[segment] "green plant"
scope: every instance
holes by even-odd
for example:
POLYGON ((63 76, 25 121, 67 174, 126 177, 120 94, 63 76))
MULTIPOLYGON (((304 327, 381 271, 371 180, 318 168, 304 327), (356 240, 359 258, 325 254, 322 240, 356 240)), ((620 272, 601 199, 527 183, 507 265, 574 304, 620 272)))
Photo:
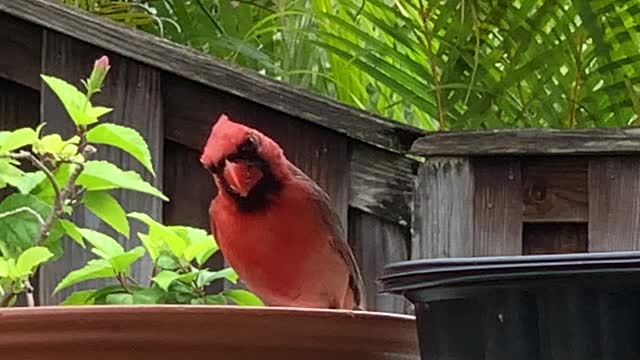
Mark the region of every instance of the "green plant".
POLYGON ((205 262, 218 250, 214 237, 203 230, 182 226, 164 226, 145 214, 135 212, 127 214, 109 191, 119 189, 141 192, 168 201, 164 194, 133 171, 126 171, 107 161, 91 159, 100 145, 112 146, 130 154, 155 176, 148 146, 140 134, 132 128, 99 120, 113 109, 92 104, 91 97, 99 92, 110 68, 107 56, 96 60, 91 76, 82 82, 86 89, 84 93, 62 79, 42 74, 43 81, 57 95, 75 126, 76 135, 64 140, 59 134, 42 135, 44 123, 35 129, 27 128, 0 132, 0 187, 13 192, 0 202, 0 288, 1 306, 13 306, 19 294, 26 293, 28 305, 34 306, 33 289, 30 279, 42 264, 58 259, 63 251, 60 240, 65 234, 86 250, 85 239, 91 246, 91 252, 97 256, 81 268, 71 272, 61 280, 54 292, 87 280, 111 277, 117 284, 97 289, 83 290, 71 294, 62 304, 220 304, 230 302, 242 305, 261 305, 260 300, 245 290, 230 290, 210 294, 206 288, 214 281, 224 279, 235 283, 238 278, 231 267, 214 272, 205 267, 205 262), (129 238, 129 217, 146 223, 150 231, 137 234, 143 244, 127 251, 109 235, 91 229, 78 227, 71 218, 78 206, 85 207, 121 235, 129 238), (156 267, 148 286, 138 284, 130 275, 131 265, 148 254, 156 267), (28 171, 21 168, 24 162, 30 163, 36 170, 28 171))

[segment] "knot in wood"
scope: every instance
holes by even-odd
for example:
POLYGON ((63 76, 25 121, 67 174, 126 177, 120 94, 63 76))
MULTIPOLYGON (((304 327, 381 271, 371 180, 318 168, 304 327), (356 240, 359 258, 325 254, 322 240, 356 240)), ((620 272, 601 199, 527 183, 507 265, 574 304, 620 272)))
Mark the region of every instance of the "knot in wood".
POLYGON ((547 188, 546 184, 542 183, 535 183, 530 187, 529 191, 529 195, 532 200, 536 202, 544 202, 547 196, 547 188))

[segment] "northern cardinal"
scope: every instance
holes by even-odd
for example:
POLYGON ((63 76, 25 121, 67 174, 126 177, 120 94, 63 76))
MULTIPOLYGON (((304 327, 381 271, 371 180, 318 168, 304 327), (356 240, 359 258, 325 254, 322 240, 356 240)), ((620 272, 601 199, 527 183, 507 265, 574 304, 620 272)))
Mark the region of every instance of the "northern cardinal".
POLYGON ((259 131, 230 120, 226 114, 222 114, 213 127, 200 159, 203 166, 213 174, 218 191, 209 208, 211 228, 224 257, 248 288, 268 306, 287 306, 296 307, 357 310, 364 309, 361 275, 353 254, 346 240, 339 218, 331 206, 329 196, 311 179, 289 161, 277 143, 259 131))

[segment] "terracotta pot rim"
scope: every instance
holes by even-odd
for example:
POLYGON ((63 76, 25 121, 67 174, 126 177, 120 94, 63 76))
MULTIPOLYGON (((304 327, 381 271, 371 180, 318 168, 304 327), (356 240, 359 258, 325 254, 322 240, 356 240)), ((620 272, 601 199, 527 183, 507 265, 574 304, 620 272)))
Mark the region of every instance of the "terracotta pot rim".
POLYGON ((222 314, 227 313, 231 315, 237 314, 248 315, 254 314, 259 315, 269 315, 276 316, 281 315, 315 317, 353 318, 366 319, 384 319, 400 321, 415 321, 415 316, 385 312, 340 310, 291 307, 246 306, 226 305, 177 305, 170 304, 166 305, 93 305, 71 306, 53 305, 49 306, 2 308, 0 310, 0 316, 29 315, 53 315, 57 313, 75 313, 79 314, 90 313, 135 313, 139 314, 146 313, 173 313, 180 312, 194 314, 192 313, 222 314))
POLYGON ((131 358, 133 353, 142 352, 146 358, 175 360, 176 353, 185 358, 201 358, 206 354, 224 354, 220 358, 246 359, 325 359, 329 358, 362 360, 415 359, 419 351, 415 317, 406 315, 373 312, 277 307, 244 307, 229 305, 92 305, 88 306, 48 306, 29 308, 13 308, 0 310, 0 352, 4 355, 16 354, 17 358, 52 358, 106 360, 116 358, 131 358))

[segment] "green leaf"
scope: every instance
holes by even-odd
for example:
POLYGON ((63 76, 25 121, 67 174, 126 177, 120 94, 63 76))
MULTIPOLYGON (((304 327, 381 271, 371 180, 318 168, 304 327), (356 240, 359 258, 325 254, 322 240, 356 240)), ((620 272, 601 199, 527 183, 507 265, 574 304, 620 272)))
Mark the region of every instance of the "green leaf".
POLYGON ((35 268, 48 260, 53 257, 53 253, 45 247, 41 246, 34 246, 24 251, 18 258, 16 265, 16 270, 20 276, 25 277, 31 275, 35 268))
POLYGON ((97 290, 79 290, 81 291, 76 291, 69 295, 60 305, 66 306, 81 305, 93 305, 95 296, 97 290))
POLYGON ((130 305, 134 304, 133 295, 128 293, 118 293, 116 294, 110 294, 106 296, 106 303, 112 305, 130 305))
POLYGON ((128 153, 135 158, 150 172, 155 176, 156 175, 153 168, 151 156, 149 150, 148 145, 144 139, 135 129, 112 123, 105 123, 96 126, 87 132, 87 140, 91 143, 103 144, 116 147, 128 153))
POLYGON ((208 260, 211 255, 213 255, 218 248, 212 236, 208 236, 209 241, 205 240, 193 243, 187 247, 184 251, 184 257, 187 261, 191 262, 195 258, 198 264, 201 266, 208 260))
POLYGON ((99 118, 111 112, 112 112, 113 109, 111 108, 99 106, 91 106, 86 110, 86 114, 90 117, 98 119, 99 118))
POLYGON ((125 212, 116 199, 105 191, 88 191, 84 196, 84 205, 94 214, 121 234, 128 238, 129 238, 129 223, 125 212))
POLYGON ((145 254, 145 250, 142 246, 138 246, 128 251, 123 254, 113 256, 109 260, 112 265, 114 269, 118 273, 129 274, 131 265, 145 254))
POLYGON ((177 279, 180 275, 174 271, 170 271, 164 270, 157 274, 153 279, 154 282, 162 289, 166 291, 168 291, 169 287, 173 281, 177 279))
POLYGON ((193 271, 182 274, 180 274, 177 280, 182 282, 186 284, 191 284, 196 278, 199 274, 200 273, 196 271, 193 271))
MULTIPOLYGON (((3 256, 16 258, 27 249, 35 245, 35 240, 38 234, 40 226, 40 222, 31 212, 25 211, 20 211, 6 216, 0 217, 0 251, 3 256)), ((24 194, 12 194, 3 200, 0 204, 0 214, 8 214, 21 208, 28 208, 39 214, 42 219, 46 219, 51 211, 51 207, 32 195, 24 194)))
POLYGON ((52 76, 44 75, 40 75, 43 80, 56 95, 63 105, 70 117, 76 125, 87 125, 95 123, 98 121, 97 116, 91 111, 85 111, 85 109, 93 109, 92 105, 88 101, 85 94, 82 93, 74 86, 61 79, 52 76))
MULTIPOLYGON (((55 199, 55 193, 50 181, 45 177, 36 187, 32 192, 33 195, 44 201, 52 206, 55 199)), ((53 173, 55 179, 57 184, 61 186, 67 182, 72 170, 70 164, 62 163, 53 173)))
POLYGON ((116 275, 109 261, 102 259, 90 260, 84 267, 71 272, 64 278, 60 282, 53 291, 54 294, 65 288, 78 283, 89 280, 114 277, 116 275))
POLYGON ((134 292, 133 297, 133 304, 161 304, 165 303, 166 292, 161 289, 157 287, 150 287, 152 288, 147 288, 139 290, 134 292))
POLYGON ((6 132, 7 134, 0 135, 0 153, 10 152, 21 148, 25 146, 30 145, 37 141, 38 138, 35 130, 31 128, 21 128, 10 132, 6 132))
POLYGON ((238 276, 233 269, 229 267, 218 271, 201 270, 198 274, 196 285, 199 287, 207 286, 214 281, 220 279, 226 279, 233 283, 237 283, 238 276))
POLYGON ((149 236, 154 243, 165 243, 176 257, 181 258, 187 246, 187 242, 167 227, 154 220, 149 216, 145 214, 136 212, 133 212, 127 215, 148 225, 149 229, 149 236))
POLYGON ((120 285, 108 285, 97 290, 93 298, 93 302, 98 305, 102 305, 106 304, 106 297, 111 294, 124 293, 129 293, 126 289, 120 285))
POLYGON ((66 234, 82 247, 85 248, 85 244, 84 243, 82 234, 74 223, 70 221, 61 218, 60 223, 66 234))
POLYGON ((147 182, 143 180, 139 174, 133 171, 123 171, 115 165, 106 161, 87 161, 84 170, 77 180, 77 184, 82 186, 90 190, 108 190, 120 188, 149 194, 160 198, 166 201, 169 200, 162 192, 147 182))
POLYGON ((9 184, 14 186, 21 185, 24 177, 24 172, 18 168, 11 164, 10 160, 6 159, 0 159, 0 184, 0 188, 2 188, 9 184))
POLYGON ((2 258, 0 258, 0 278, 5 277, 7 277, 9 273, 9 261, 2 258))
POLYGON ((77 136, 74 136, 67 140, 63 140, 59 134, 50 134, 42 138, 35 143, 34 142, 33 149, 34 153, 43 155, 48 154, 52 154, 58 157, 66 159, 70 159, 78 153, 78 145, 81 139, 77 136))
POLYGON ((21 177, 13 185, 23 194, 27 194, 36 188, 37 185, 46 180, 46 176, 44 172, 40 171, 34 172, 27 172, 23 173, 21 177))
POLYGON ((170 254, 162 253, 156 258, 155 263, 160 269, 174 271, 172 270, 176 270, 180 268, 180 266, 176 260, 170 254))
POLYGON ((161 245, 151 240, 151 239, 148 235, 140 233, 136 233, 141 241, 152 259, 155 263, 160 253, 160 249, 161 245))
POLYGON ((209 295, 205 296, 204 301, 205 304, 210 305, 223 305, 227 303, 225 297, 219 294, 212 294, 214 295, 209 295))
POLYGON ((105 234, 89 229, 79 228, 78 230, 87 241, 105 256, 102 256, 106 259, 119 255, 124 254, 124 248, 115 240, 109 236, 105 234))
POLYGON ((232 300, 236 304, 242 306, 264 306, 263 302, 255 295, 248 291, 240 289, 233 289, 229 290, 222 291, 223 296, 232 300))

